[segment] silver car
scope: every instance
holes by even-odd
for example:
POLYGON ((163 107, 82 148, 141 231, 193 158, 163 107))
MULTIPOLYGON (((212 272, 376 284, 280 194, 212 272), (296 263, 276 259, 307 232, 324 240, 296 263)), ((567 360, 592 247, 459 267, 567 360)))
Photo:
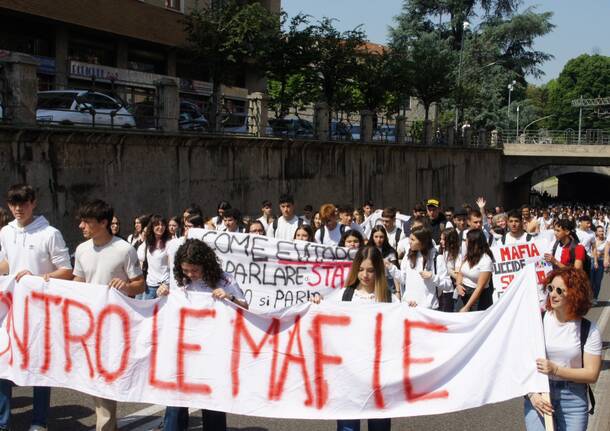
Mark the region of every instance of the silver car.
POLYGON ((43 123, 77 126, 128 127, 135 127, 136 123, 132 114, 118 100, 103 93, 80 90, 59 90, 38 92, 38 101, 36 115, 38 122, 43 123))

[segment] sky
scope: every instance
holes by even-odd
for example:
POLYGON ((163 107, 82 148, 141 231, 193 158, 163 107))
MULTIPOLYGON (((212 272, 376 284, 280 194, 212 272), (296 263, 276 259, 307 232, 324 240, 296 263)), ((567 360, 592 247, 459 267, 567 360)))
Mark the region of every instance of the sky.
MULTIPOLYGON (((537 40, 535 49, 552 54, 555 58, 543 64, 541 68, 546 74, 539 79, 529 77, 528 81, 540 84, 557 77, 568 60, 584 53, 598 53, 610 57, 610 0, 523 0, 521 9, 535 6, 538 12, 549 11, 555 13, 551 21, 556 27, 551 33, 537 40)), ((338 19, 335 24, 340 30, 347 30, 362 25, 370 41, 382 44, 387 43, 388 27, 394 25, 393 17, 400 13, 403 0, 281 0, 283 9, 291 16, 303 12, 317 19, 325 16, 338 19)))

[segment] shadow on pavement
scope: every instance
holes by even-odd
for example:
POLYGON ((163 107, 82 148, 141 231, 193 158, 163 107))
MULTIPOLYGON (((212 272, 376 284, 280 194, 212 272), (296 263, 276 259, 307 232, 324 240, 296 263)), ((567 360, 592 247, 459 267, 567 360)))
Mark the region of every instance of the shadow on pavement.
POLYGON ((610 369, 610 360, 603 360, 601 365, 601 369, 602 371, 610 369))
MULTIPOLYGON (((94 410, 88 407, 80 405, 65 405, 50 408, 48 417, 50 429, 77 431, 88 430, 92 427, 80 423, 79 419, 85 419, 95 414, 94 410)), ((12 429, 19 430, 27 430, 31 422, 32 410, 31 411, 32 401, 32 397, 13 397, 11 403, 13 410, 11 421, 12 429), (15 409, 25 409, 20 412, 16 412, 15 409)))

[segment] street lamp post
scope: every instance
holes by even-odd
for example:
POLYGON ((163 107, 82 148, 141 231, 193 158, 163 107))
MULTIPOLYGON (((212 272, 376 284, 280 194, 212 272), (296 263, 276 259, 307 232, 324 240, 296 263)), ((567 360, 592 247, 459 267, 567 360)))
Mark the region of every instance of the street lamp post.
POLYGON ((519 125, 520 109, 520 105, 517 105, 516 112, 517 110, 517 117, 516 130, 516 134, 517 144, 519 141, 519 125))
POLYGON ((507 87, 509 91, 508 94, 508 100, 507 115, 510 122, 510 114, 511 98, 511 94, 515 87, 516 83, 516 81, 514 80, 510 83, 509 83, 507 87))
MULTIPOLYGON (((460 91, 461 81, 461 71, 463 58, 464 38, 465 31, 470 27, 470 23, 467 21, 463 21, 463 30, 461 39, 460 54, 458 70, 458 77, 457 81, 458 91, 460 91)), ((455 114, 455 129, 457 133, 459 121, 459 110, 457 101, 456 99, 455 114)), ((461 97, 461 93, 459 96, 461 97)))

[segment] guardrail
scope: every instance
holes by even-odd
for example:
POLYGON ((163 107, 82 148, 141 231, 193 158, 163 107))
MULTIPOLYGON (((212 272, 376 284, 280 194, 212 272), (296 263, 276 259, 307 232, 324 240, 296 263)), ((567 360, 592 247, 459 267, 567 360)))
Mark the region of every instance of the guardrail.
POLYGON ((527 144, 550 145, 610 145, 610 130, 590 129, 582 130, 579 138, 578 130, 569 129, 563 130, 556 130, 540 129, 538 130, 529 130, 524 133, 520 131, 517 137, 517 130, 498 130, 498 140, 504 144, 527 144))

